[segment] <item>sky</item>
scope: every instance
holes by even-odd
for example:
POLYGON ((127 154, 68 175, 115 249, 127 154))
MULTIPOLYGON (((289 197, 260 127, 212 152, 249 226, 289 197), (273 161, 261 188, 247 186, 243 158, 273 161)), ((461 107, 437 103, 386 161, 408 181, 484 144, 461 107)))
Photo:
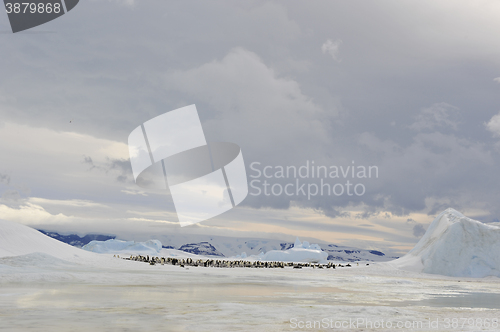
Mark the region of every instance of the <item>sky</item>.
POLYGON ((450 206, 481 222, 499 223, 500 109, 500 43, 496 33, 500 28, 500 4, 496 1, 292 1, 227 1, 85 0, 63 17, 29 30, 12 34, 6 13, 0 15, 0 217, 39 228, 69 233, 110 233, 125 239, 157 237, 162 234, 209 235, 276 238, 293 241, 296 236, 344 245, 403 252, 412 248, 438 213, 450 206), (134 184, 127 143, 129 133, 144 122, 166 112, 192 104, 196 105, 207 142, 231 142, 240 145, 250 182, 255 180, 246 199, 237 207, 217 217, 189 227, 180 227, 170 194, 150 192, 134 184), (321 180, 345 192, 339 195, 263 194, 265 180, 277 190, 288 185, 321 186, 321 180), (338 177, 279 177, 279 168, 313 165, 338 170, 338 177), (358 176, 358 171, 372 167, 371 177, 358 176), (359 190, 348 195, 347 180, 359 190))

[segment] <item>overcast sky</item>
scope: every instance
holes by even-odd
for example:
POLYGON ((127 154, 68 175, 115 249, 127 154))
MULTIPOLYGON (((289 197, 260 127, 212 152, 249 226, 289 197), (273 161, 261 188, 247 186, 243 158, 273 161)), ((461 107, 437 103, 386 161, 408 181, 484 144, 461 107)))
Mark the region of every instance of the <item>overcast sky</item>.
MULTIPOLYGON (((130 238, 151 237, 167 233, 265 237, 293 240, 295 236, 316 238, 325 242, 371 248, 405 251, 413 247, 436 214, 449 206, 483 222, 497 222, 500 217, 500 43, 496 32, 500 30, 500 3, 496 1, 234 1, 84 0, 67 15, 25 32, 11 34, 7 14, 0 15, 0 217, 47 229, 80 234, 106 232, 130 238), (134 184, 128 157, 127 137, 134 128, 159 114, 196 103, 207 141, 236 142, 241 148, 249 176, 257 174, 249 168, 255 161, 264 166, 301 166, 309 162, 326 166, 377 166, 378 178, 350 180, 364 185, 364 195, 321 196, 249 195, 241 205, 223 215, 190 227, 179 227, 170 195, 148 192, 134 184)), ((295 183, 295 179, 267 179, 272 183, 295 183)), ((326 179, 331 184, 346 182, 342 179, 326 179)), ((308 180, 304 183, 318 183, 319 179, 308 180)))

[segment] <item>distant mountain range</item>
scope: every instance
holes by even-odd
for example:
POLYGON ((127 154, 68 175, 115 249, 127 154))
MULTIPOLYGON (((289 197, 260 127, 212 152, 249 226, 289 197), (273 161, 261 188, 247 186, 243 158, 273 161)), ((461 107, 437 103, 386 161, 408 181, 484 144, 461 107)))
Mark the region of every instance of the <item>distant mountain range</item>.
MULTIPOLYGON (((163 235, 156 238, 163 243, 163 248, 179 250, 199 255, 210 256, 230 257, 242 254, 244 252, 249 256, 272 250, 286 250, 292 248, 294 243, 276 240, 253 238, 236 238, 217 236, 195 235, 188 236, 182 235, 163 235)), ((399 257, 391 257, 380 251, 374 250, 367 250, 331 244, 317 243, 323 250, 328 253, 328 260, 352 262, 361 261, 386 261, 394 259, 399 257)), ((81 247, 93 240, 104 241, 115 238, 116 236, 96 234, 89 234, 82 237, 75 234, 64 235, 51 231, 38 230, 42 233, 60 241, 64 242, 76 247, 81 247)))
POLYGON ((55 232, 50 232, 38 229, 38 231, 48 236, 58 240, 76 247, 80 248, 89 243, 90 241, 95 240, 100 241, 104 241, 115 238, 115 236, 104 235, 96 234, 89 234, 82 237, 75 234, 67 235, 62 235, 55 232))

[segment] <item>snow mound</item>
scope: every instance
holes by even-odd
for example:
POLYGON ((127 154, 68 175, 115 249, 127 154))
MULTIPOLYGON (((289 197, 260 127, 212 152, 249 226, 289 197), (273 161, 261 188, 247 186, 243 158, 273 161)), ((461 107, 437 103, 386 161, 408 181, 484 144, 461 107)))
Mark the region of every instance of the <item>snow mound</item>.
POLYGON ((325 262, 328 257, 328 253, 324 252, 316 243, 311 245, 305 240, 302 244, 297 236, 294 247, 284 251, 274 250, 268 251, 266 254, 262 253, 258 256, 260 260, 269 261, 296 262, 303 262, 316 263, 325 262))
POLYGON ((411 251, 404 256, 387 264, 405 270, 457 277, 473 277, 500 276, 500 227, 483 223, 466 217, 456 210, 449 208, 438 215, 434 220, 424 235, 411 251))
POLYGON ((121 240, 111 239, 106 241, 99 241, 95 240, 90 242, 86 245, 82 247, 82 249, 93 252, 98 253, 117 254, 128 255, 132 254, 151 255, 159 255, 162 248, 162 243, 158 240, 149 240, 145 242, 123 241, 121 240))
POLYGON ((0 220, 0 258, 5 257, 19 256, 37 253, 45 254, 59 259, 77 261, 81 259, 92 259, 96 255, 77 248, 76 248, 47 236, 36 230, 27 226, 14 222, 4 220, 0 220))

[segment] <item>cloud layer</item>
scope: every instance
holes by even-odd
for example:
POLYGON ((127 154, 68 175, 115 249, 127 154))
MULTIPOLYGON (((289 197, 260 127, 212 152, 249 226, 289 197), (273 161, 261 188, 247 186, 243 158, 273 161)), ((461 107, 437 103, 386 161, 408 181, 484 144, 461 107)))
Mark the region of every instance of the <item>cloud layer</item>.
MULTIPOLYGON (((121 223, 146 230, 179 231, 170 195, 141 191, 132 181, 126 142, 129 133, 141 123, 172 109, 196 103, 208 141, 228 141, 240 144, 247 167, 254 161, 264 166, 301 166, 308 162, 328 166, 377 165, 379 177, 362 180, 367 192, 361 196, 341 196, 289 197, 285 195, 248 197, 240 207, 187 232, 292 236, 299 233, 337 241, 362 241, 369 246, 411 247, 438 211, 451 206, 470 216, 489 222, 499 219, 498 186, 500 118, 498 100, 498 82, 500 45, 492 32, 499 28, 500 5, 495 1, 425 1, 366 3, 363 10, 351 2, 319 1, 313 6, 306 2, 230 1, 193 2, 127 1, 83 2, 69 15, 41 27, 52 34, 4 35, 0 83, 0 191, 0 217, 33 224, 42 223, 82 231, 98 229, 109 230, 121 223)), ((289 179, 274 179, 275 183, 286 185, 289 179)), ((8 21, 2 20, 0 27, 8 31, 8 21)), ((309 181, 319 185, 320 178, 309 181)))

